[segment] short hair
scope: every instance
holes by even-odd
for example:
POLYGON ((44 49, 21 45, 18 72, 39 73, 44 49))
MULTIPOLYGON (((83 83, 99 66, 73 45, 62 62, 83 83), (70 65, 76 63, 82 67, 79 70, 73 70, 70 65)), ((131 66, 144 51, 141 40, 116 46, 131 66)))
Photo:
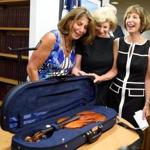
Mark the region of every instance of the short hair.
POLYGON ((117 18, 114 12, 108 10, 108 8, 104 7, 100 7, 102 8, 99 8, 92 13, 94 14, 92 14, 96 24, 99 23, 109 22, 110 24, 110 30, 113 31, 116 29, 118 22, 117 18))
POLYGON ((126 30, 126 21, 128 14, 135 13, 137 13, 139 16, 141 23, 140 32, 143 33, 145 31, 150 29, 150 14, 146 11, 148 10, 146 10, 142 7, 140 5, 136 4, 136 5, 129 6, 126 11, 124 17, 124 26, 126 30))
POLYGON ((62 34, 67 35, 69 34, 70 30, 69 26, 72 21, 74 22, 78 20, 82 17, 84 16, 87 17, 87 18, 89 21, 87 28, 87 33, 80 39, 85 43, 91 43, 93 40, 95 36, 95 25, 94 20, 90 12, 84 7, 78 7, 73 9, 61 19, 58 24, 58 28, 62 34))

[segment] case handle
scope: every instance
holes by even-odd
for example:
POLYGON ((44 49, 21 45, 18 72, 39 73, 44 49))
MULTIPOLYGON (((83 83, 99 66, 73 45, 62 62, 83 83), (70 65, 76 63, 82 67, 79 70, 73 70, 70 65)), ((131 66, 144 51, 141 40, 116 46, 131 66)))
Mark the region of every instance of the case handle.
POLYGON ((102 132, 102 125, 98 126, 96 126, 94 127, 86 133, 87 141, 87 143, 93 143, 101 136, 102 132))

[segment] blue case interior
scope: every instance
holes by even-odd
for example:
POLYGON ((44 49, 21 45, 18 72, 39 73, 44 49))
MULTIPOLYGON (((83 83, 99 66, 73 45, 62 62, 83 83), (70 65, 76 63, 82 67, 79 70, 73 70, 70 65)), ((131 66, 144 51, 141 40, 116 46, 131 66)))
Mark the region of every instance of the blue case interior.
POLYGON ((48 80, 29 83, 25 83, 21 85, 17 86, 13 89, 6 95, 4 104, 2 109, 2 113, 1 124, 3 129, 16 134, 13 138, 13 144, 16 143, 20 146, 25 147, 30 147, 30 149, 40 149, 58 147, 58 150, 63 145, 65 149, 65 143, 72 143, 70 145, 74 148, 81 145, 86 141, 85 133, 97 125, 101 124, 103 127, 102 132, 106 131, 114 125, 117 113, 113 109, 101 106, 94 105, 95 95, 95 86, 91 78, 87 77, 63 77, 59 78, 53 78, 48 80), (87 111, 85 110, 98 112, 104 114, 108 119, 104 122, 91 123, 81 128, 73 129, 59 129, 54 132, 50 138, 39 141, 41 142, 31 143, 27 142, 24 140, 26 136, 31 135, 37 131, 45 129, 47 124, 50 124, 55 126, 57 125, 56 120, 62 117, 67 116, 72 116, 82 111, 87 111), (82 142, 80 141, 82 137, 82 142), (76 141, 72 142, 71 141, 76 141))

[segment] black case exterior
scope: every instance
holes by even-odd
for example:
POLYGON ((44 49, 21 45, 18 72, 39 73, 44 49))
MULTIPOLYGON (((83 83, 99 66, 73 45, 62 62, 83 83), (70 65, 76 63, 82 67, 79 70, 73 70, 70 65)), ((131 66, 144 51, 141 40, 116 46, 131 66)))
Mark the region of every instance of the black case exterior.
POLYGON ((99 106, 94 105, 95 95, 95 86, 91 78, 87 77, 58 77, 56 78, 52 78, 48 80, 35 82, 30 82, 17 86, 13 90, 9 91, 4 100, 4 103, 2 107, 1 123, 2 129, 6 130, 15 134, 12 139, 12 150, 73 150, 85 143, 91 143, 95 141, 101 134, 110 128, 114 125, 116 121, 116 117, 117 113, 112 109, 107 107, 99 106), (67 116, 73 116, 82 111, 93 111, 104 114, 108 118, 106 121, 102 122, 91 123, 81 128, 73 129, 57 128, 56 120, 62 117, 67 116), (56 129, 52 135, 46 139, 42 139, 41 141, 31 143, 24 140, 26 136, 31 135, 37 131, 45 129, 48 124, 53 125, 56 129), (95 127, 99 129, 94 132, 92 131, 95 127))

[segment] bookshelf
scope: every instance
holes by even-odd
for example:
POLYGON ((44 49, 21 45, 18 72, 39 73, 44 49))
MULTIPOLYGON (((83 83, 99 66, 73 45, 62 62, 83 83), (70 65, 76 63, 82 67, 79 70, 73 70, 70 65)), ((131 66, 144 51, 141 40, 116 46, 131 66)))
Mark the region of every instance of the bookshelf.
POLYGON ((13 85, 17 85, 18 84, 17 80, 9 79, 11 78, 0 77, 0 81, 2 81, 4 83, 13 85))
MULTIPOLYGON (((17 59, 17 55, 16 54, 12 54, 0 53, 0 57, 12 58, 17 59)), ((24 60, 28 60, 28 56, 22 56, 23 61, 24 60)))
POLYGON ((0 31, 29 31, 29 28, 24 28, 10 27, 0 27, 0 31))
POLYGON ((29 39, 29 18, 30 4, 30 0, 0 0, 0 69, 0 100, 1 102, 3 98, 10 89, 14 86, 22 82, 26 81, 27 72, 26 71, 26 67, 28 60, 28 52, 22 51, 24 52, 10 51, 7 47, 16 48, 28 47, 29 39))

